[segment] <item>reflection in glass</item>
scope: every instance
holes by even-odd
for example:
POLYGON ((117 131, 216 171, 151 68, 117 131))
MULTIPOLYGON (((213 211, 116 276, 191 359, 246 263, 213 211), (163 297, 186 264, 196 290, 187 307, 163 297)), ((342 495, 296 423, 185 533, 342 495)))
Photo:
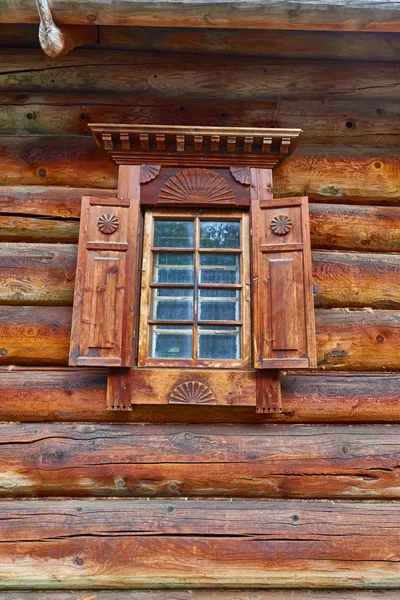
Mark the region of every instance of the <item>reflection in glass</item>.
POLYGON ((171 252, 165 253, 160 253, 154 253, 153 264, 153 283, 169 283, 178 284, 193 283, 194 279, 194 255, 190 253, 175 253, 171 252))
POLYGON ((158 320, 180 320, 193 320, 193 289, 180 289, 160 288, 152 290, 152 303, 151 318, 158 320))
POLYGON ((227 254, 214 253, 210 254, 200 254, 200 283, 220 284, 235 284, 240 283, 240 256, 236 254, 227 254))
POLYGON ((154 247, 161 248, 194 248, 194 221, 164 221, 156 220, 154 223, 154 247))
POLYGON ((215 325, 211 326, 199 326, 199 358, 204 359, 240 359, 240 328, 233 326, 224 326, 215 325))
POLYGON ((205 289, 199 289, 199 319, 203 321, 239 321, 239 293, 237 290, 205 289))
POLYGON ((150 325, 150 357, 155 358, 164 358, 171 359, 192 358, 192 326, 156 325, 150 325))
POLYGON ((233 249, 240 248, 240 221, 200 221, 200 248, 226 248, 233 249))

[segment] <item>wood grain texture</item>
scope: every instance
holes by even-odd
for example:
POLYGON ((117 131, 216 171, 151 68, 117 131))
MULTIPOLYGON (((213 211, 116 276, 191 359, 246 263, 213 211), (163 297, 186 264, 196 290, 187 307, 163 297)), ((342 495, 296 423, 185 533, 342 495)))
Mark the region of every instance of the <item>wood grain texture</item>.
POLYGON ((0 458, 2 469, 0 483, 0 497, 42 496, 195 497, 215 497, 400 499, 400 475, 397 467, 400 455, 400 426, 333 426, 223 425, 198 425, 66 424, 4 424, 0 426, 1 439, 0 458))
POLYGON ((73 297, 76 265, 76 256, 77 250, 75 245, 59 244, 6 244, 0 244, 0 304, 42 305, 71 305, 73 297))
MULTIPOLYGON (((349 311, 338 309, 316 309, 316 326, 318 366, 323 369, 334 370, 362 370, 369 371, 389 369, 400 369, 400 311, 366 309, 349 311)), ((53 307, 39 306, 25 307, 0 305, 0 365, 67 365, 70 333, 71 311, 70 307, 53 307)))
MULTIPOLYGON (((3 367, 0 371, 0 389, 1 393, 0 416, 1 421, 48 421, 115 422, 194 423, 227 422, 227 407, 210 406, 204 407, 192 405, 188 406, 166 405, 137 405, 129 412, 111 412, 106 409, 106 371, 85 369, 40 369, 3 367)), ((281 377, 283 410, 282 414, 261 415, 256 413, 253 407, 229 407, 229 422, 246 423, 363 423, 400 423, 400 399, 399 374, 389 374, 347 373, 285 375, 281 377)))
POLYGON ((78 222, 71 219, 55 220, 38 217, 28 217, 21 215, 4 215, 0 214, 0 242, 38 242, 57 243, 62 242, 68 244, 77 240, 79 231, 79 226, 78 222))
POLYGON ((313 144, 353 146, 399 147, 400 143, 396 132, 400 126, 397 102, 380 99, 370 100, 337 100, 333 98, 328 100, 300 98, 293 100, 286 99, 284 94, 278 99, 267 98, 260 100, 197 99, 190 97, 166 97, 162 95, 148 97, 114 92, 92 94, 85 92, 74 93, 60 92, 28 93, 0 93, 0 135, 88 135, 88 122, 114 122, 176 125, 233 126, 266 127, 302 127, 301 143, 313 144))
MULTIPOLYGON (((339 204, 400 205, 400 161, 395 150, 366 148, 358 149, 341 147, 327 148, 306 145, 298 147, 295 153, 284 160, 274 170, 274 197, 308 196, 310 201, 339 204)), ((3 167, 0 177, 0 185, 40 185, 85 187, 115 190, 117 185, 117 167, 105 154, 95 147, 92 139, 83 137, 26 136, 28 137, 0 137, 0 157, 3 167)))
MULTIPOLYGON (((376 252, 398 252, 400 248, 400 207, 383 207, 331 204, 317 204, 309 203, 311 237, 312 245, 314 249, 352 250, 376 252)), ((76 242, 78 238, 78 223, 74 221, 64 221, 70 219, 79 219, 81 207, 81 197, 85 194, 108 197, 114 196, 116 191, 104 189, 66 188, 55 186, 0 186, 0 218, 3 213, 13 219, 16 215, 25 216, 24 227, 21 233, 18 229, 6 229, 7 240, 15 236, 22 241, 43 241, 47 242, 63 240, 62 232, 67 229, 67 237, 75 235, 72 241, 76 242), (40 225, 44 220, 46 235, 43 235, 40 225), (31 215, 40 216, 40 222, 35 217, 30 219, 31 215), (44 217, 51 217, 53 225, 44 217)), ((4 235, 1 228, 0 235, 4 235)))
MULTIPOLYGON (((145 4, 136 0, 127 0, 122 4, 112 4, 100 2, 94 4, 88 0, 81 0, 78 6, 73 0, 54 0, 51 5, 54 18, 58 24, 135 25, 151 26, 160 24, 160 19, 164 27, 199 27, 203 28, 218 27, 241 28, 328 30, 360 31, 400 31, 399 7, 397 0, 353 0, 351 4, 344 0, 331 0, 328 5, 312 0, 299 0, 295 7, 287 0, 270 0, 266 2, 258 0, 248 0, 244 3, 232 0, 215 3, 210 1, 199 4, 195 1, 171 3, 166 0, 151 0, 145 4)), ((37 23, 39 18, 31 0, 2 0, 0 4, 1 23, 37 23)))
POLYGON ((151 96, 176 97, 178 89, 180 98, 193 98, 213 100, 256 100, 285 98, 295 100, 300 97, 310 100, 332 99, 339 100, 395 100, 399 98, 397 64, 389 62, 323 61, 245 57, 228 58, 216 55, 198 55, 194 63, 192 54, 97 50, 78 50, 55 59, 45 56, 41 50, 3 49, 2 54, 4 60, 0 74, 0 91, 21 93, 28 92, 115 92, 151 96))
MULTIPOLYGON (((396 254, 351 253, 314 251, 312 255, 313 259, 314 302, 315 308, 361 308, 368 307, 386 309, 400 309, 400 257, 396 254)), ((77 249, 75 244, 0 243, 0 304, 21 305, 28 305, 71 306, 73 300, 77 249)), ((56 238, 58 229, 55 225, 53 237, 56 238)))
POLYGON ((264 590, 257 589, 245 590, 214 590, 210 589, 204 590, 180 590, 174 589, 172 590, 131 590, 120 591, 114 590, 102 591, 90 590, 57 592, 53 591, 10 591, 0 593, 0 600, 378 600, 398 600, 398 591, 392 590, 350 590, 264 590))
POLYGON ((325 204, 314 204, 309 204, 311 237, 312 247, 317 249, 346 250, 376 252, 398 252, 400 248, 400 209, 396 207, 384 207, 325 204))
POLYGON ((339 503, 320 501, 160 500, 148 500, 111 501, 23 501, 2 503, 2 539, 0 543, 1 587, 18 589, 35 588, 59 589, 112 588, 185 587, 222 587, 249 586, 271 588, 279 586, 320 588, 333 587, 365 588, 398 587, 400 506, 389 503, 339 503))

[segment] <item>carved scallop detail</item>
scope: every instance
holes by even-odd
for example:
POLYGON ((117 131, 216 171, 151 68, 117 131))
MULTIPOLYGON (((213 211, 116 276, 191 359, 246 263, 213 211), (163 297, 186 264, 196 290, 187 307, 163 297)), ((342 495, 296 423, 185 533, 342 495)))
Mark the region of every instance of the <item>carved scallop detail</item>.
POLYGON ((278 235, 285 235, 291 230, 292 226, 292 221, 288 216, 284 215, 276 215, 272 220, 270 225, 273 232, 278 235))
POLYGON ((143 164, 141 165, 140 174, 140 183, 143 184, 147 183, 155 179, 160 172, 161 168, 161 165, 143 164))
POLYGON ((216 404, 216 398, 214 392, 204 383, 196 381, 187 381, 176 386, 170 394, 169 397, 169 403, 184 404, 216 404))
POLYGON ((119 225, 119 221, 117 217, 110 213, 108 213, 101 216, 98 220, 98 225, 97 223, 98 228, 102 233, 107 234, 112 234, 118 229, 119 225))
POLYGON ((160 192, 159 199, 164 202, 179 203, 199 203, 206 202, 220 204, 235 204, 235 198, 234 193, 228 181, 218 174, 210 170, 201 168, 193 168, 180 171, 167 180, 160 192))
POLYGON ((248 167, 230 167, 230 171, 235 180, 240 183, 246 185, 250 185, 251 181, 250 176, 250 168, 248 167))

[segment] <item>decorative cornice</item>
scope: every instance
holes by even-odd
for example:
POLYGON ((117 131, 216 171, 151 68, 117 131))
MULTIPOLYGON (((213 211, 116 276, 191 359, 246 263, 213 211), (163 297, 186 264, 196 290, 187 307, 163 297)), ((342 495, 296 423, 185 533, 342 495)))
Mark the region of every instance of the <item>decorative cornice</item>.
POLYGON ((175 166, 209 166, 220 167, 239 166, 271 168, 295 148, 301 129, 259 128, 226 128, 109 124, 89 124, 89 128, 93 135, 99 148, 105 150, 117 164, 138 164, 147 163, 175 166))

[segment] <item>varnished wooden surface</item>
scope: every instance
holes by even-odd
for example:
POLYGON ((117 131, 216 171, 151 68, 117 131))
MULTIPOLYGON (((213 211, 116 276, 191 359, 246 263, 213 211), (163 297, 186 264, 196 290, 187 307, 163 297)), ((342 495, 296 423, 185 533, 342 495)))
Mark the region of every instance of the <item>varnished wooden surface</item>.
MULTIPOLYGON (((319 368, 330 370, 389 370, 400 369, 400 311, 367 309, 363 310, 334 310, 316 309, 317 358, 319 368)), ((0 365, 67 365, 72 310, 68 307, 26 306, 0 306, 0 365)))
POLYGON ((181 497, 224 497, 366 499, 400 499, 400 476, 397 467, 400 455, 400 426, 309 426, 184 424, 180 425, 84 424, 75 423, 27 424, 4 423, 0 427, 1 440, 0 459, 2 467, 0 497, 56 496, 181 497))
POLYGON ((258 587, 275 588, 280 585, 302 588, 351 587, 398 588, 400 507, 393 503, 338 503, 324 501, 156 500, 88 500, 70 501, 22 501, 2 503, 2 539, 0 543, 1 587, 63 589, 110 588, 187 587, 258 587))
MULTIPOLYGON (((295 152, 274 169, 274 193, 276 197, 308 196, 310 201, 326 203, 385 205, 397 206, 400 200, 399 183, 400 162, 397 152, 389 149, 360 149, 337 147, 332 149, 315 146, 299 146, 295 152)), ((105 154, 95 147, 92 139, 85 137, 28 137, 1 137, 0 142, 0 157, 3 167, 0 177, 0 185, 50 185, 78 187, 92 187, 108 188, 115 191, 117 183, 117 166, 109 160, 105 154)))
POLYGON ((1 393, 0 416, 1 421, 39 421, 126 422, 167 422, 186 423, 190 422, 205 423, 215 422, 258 423, 377 423, 400 423, 400 394, 397 374, 344 373, 311 375, 306 373, 281 376, 283 414, 257 415, 252 407, 229 407, 207 406, 205 411, 203 406, 154 405, 134 406, 132 411, 124 412, 106 411, 106 373, 100 370, 47 368, 41 369, 3 367, 0 371, 0 389, 1 393))
MULTIPOLYGON (((78 6, 71 0, 56 0, 51 5, 55 20, 60 24, 137 25, 159 25, 161 19, 163 26, 197 27, 208 28, 213 27, 283 29, 370 31, 400 31, 400 19, 398 3, 394 0, 353 0, 351 4, 344 0, 332 0, 328 6, 307 0, 299 0, 296 5, 296 9, 286 0, 282 0, 263 2, 259 0, 246 0, 245 4, 232 0, 216 3, 210 1, 200 4, 193 1, 180 4, 171 3, 166 0, 151 0, 145 4, 136 0, 127 0, 122 4, 110 4, 98 1, 95 5, 88 0, 81 0, 78 6)), ((1 21, 7 23, 38 23, 38 16, 32 0, 3 0, 0 4, 1 21)))

